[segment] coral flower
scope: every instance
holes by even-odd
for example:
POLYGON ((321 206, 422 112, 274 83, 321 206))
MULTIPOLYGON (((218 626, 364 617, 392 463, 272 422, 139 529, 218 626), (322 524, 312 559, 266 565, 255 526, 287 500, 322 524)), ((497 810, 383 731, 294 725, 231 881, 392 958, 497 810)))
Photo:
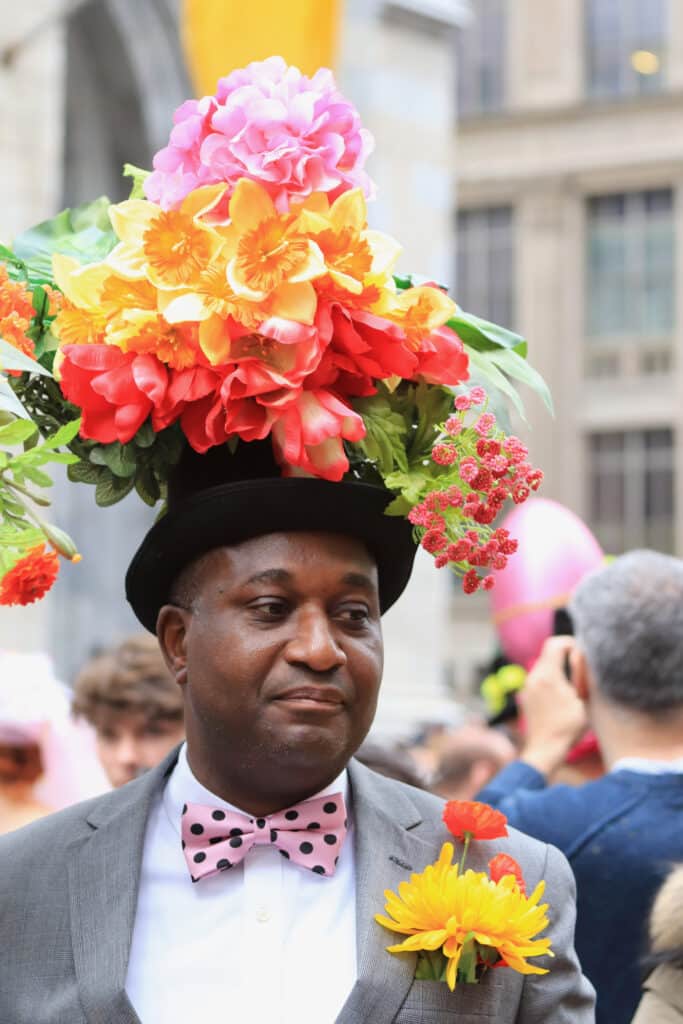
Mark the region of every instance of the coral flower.
POLYGON ((12 568, 0 579, 0 605, 27 605, 41 599, 53 586, 59 571, 59 561, 56 551, 47 550, 45 544, 40 544, 30 550, 14 564, 12 568))
POLYGON ((507 836, 507 820, 505 815, 484 803, 473 801, 461 801, 453 800, 447 802, 443 814, 443 821, 450 832, 458 839, 465 840, 467 836, 475 840, 489 840, 507 836))
POLYGON ((131 440, 153 410, 162 406, 168 385, 168 370, 155 356, 146 354, 123 353, 113 345, 65 346, 62 350, 60 386, 65 397, 82 410, 81 436, 104 444, 118 441, 123 445, 131 440))
POLYGON ((516 860, 507 854, 501 853, 493 857, 489 863, 489 874, 492 881, 497 882, 506 876, 513 876, 516 880, 518 886, 521 893, 525 895, 525 882, 521 867, 516 860))
POLYGON ((400 943, 387 948, 392 953, 441 949, 448 960, 446 980, 451 990, 455 988, 458 965, 465 943, 472 939, 481 946, 497 950, 505 965, 522 974, 546 974, 548 969, 527 963, 529 957, 551 955, 549 938, 533 938, 547 927, 546 904, 538 905, 544 890, 544 882, 540 882, 530 897, 523 896, 511 875, 495 883, 486 874, 468 870, 461 874, 458 867, 452 864, 453 845, 445 842, 436 864, 427 866, 421 874, 411 874, 410 881, 400 883, 398 895, 390 890, 385 891, 387 916, 376 914, 377 923, 409 937, 400 943))
POLYGON ((276 457, 283 466, 284 475, 298 475, 297 471, 338 482, 348 470, 349 464, 344 451, 343 440, 357 441, 365 437, 365 426, 361 417, 340 399, 330 392, 320 390, 303 392, 294 403, 289 403, 272 428, 273 445, 276 457))

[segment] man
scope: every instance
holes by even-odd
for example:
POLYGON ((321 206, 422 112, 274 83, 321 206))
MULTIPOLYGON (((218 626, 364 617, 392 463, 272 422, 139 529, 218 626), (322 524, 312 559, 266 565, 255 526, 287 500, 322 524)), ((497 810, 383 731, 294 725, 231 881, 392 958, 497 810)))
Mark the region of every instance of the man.
POLYGON ((521 863, 530 890, 544 876, 554 959, 544 961, 550 974, 524 977, 508 969, 490 971, 479 985, 459 985, 452 994, 444 983, 415 980, 416 955, 392 956, 385 949, 396 938, 373 920, 384 904, 384 893, 436 859, 446 833, 439 799, 373 773, 352 760, 373 720, 382 670, 381 614, 402 593, 415 553, 409 524, 383 515, 387 492, 368 484, 279 477, 269 449, 256 443, 213 450, 201 458, 186 454, 169 489, 169 511, 149 532, 127 574, 127 594, 141 622, 156 631, 167 663, 184 696, 187 743, 158 768, 116 792, 81 806, 0 842, 0 928, 4 936, 0 1020, 20 1024, 173 1024, 203 1016, 212 1020, 247 1019, 268 1024, 414 1024, 418 1021, 591 1024, 594 995, 582 976, 572 948, 574 887, 570 872, 559 852, 513 832, 507 840, 474 844, 470 866, 484 868, 493 852, 507 851, 521 863))
POLYGON ((558 847, 567 855, 577 880, 578 901, 576 944, 581 963, 597 991, 597 1020, 603 1024, 628 1024, 635 1010, 640 990, 639 959, 645 950, 647 917, 652 898, 672 862, 683 858, 683 561, 649 551, 635 551, 586 577, 576 590, 569 607, 577 639, 558 637, 549 639, 522 692, 522 710, 526 720, 526 743, 518 761, 507 766, 479 795, 502 810, 514 826, 558 847), (570 747, 589 725, 596 733, 608 774, 581 787, 547 786, 546 778, 562 764, 570 747), (564 673, 569 659, 570 679, 564 673))
POLYGON ((111 785, 116 788, 130 781, 159 763, 184 737, 183 705, 181 692, 169 672, 154 638, 145 634, 128 638, 117 646, 90 659, 81 670, 74 684, 73 709, 75 716, 85 718, 95 729, 98 755, 111 785))

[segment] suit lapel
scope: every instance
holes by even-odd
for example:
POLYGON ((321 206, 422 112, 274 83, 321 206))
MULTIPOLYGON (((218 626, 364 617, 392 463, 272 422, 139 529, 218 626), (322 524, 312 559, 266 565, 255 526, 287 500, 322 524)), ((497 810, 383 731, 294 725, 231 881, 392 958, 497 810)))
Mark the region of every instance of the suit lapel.
POLYGON ((435 858, 433 846, 409 831, 421 823, 420 812, 402 789, 392 786, 390 794, 386 792, 388 783, 352 761, 349 770, 352 791, 356 862, 356 891, 358 978, 337 1019, 336 1024, 392 1024, 413 982, 416 965, 416 954, 393 955, 386 952, 386 947, 402 939, 376 923, 374 915, 384 911, 384 890, 394 889, 414 871, 420 871, 435 858))
POLYGON ((134 922, 146 823, 152 803, 177 757, 176 751, 157 768, 138 781, 116 792, 105 805, 99 804, 86 820, 92 831, 84 838, 74 843, 68 869, 72 941, 76 974, 82 1006, 90 1024, 141 1024, 125 993, 125 983, 134 922))

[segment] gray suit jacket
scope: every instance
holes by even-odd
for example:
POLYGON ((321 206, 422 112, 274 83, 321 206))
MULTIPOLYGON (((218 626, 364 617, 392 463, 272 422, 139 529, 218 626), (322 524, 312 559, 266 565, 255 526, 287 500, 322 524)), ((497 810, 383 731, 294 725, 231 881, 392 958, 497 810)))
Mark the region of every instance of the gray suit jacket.
MULTIPOLYGON (((124 991, 147 817, 177 757, 175 752, 160 767, 121 789, 73 807, 0 838, 0 1024, 141 1024, 124 991)), ((461 985, 451 994, 445 984, 414 980, 415 954, 389 955, 384 947, 399 939, 374 922, 374 913, 383 911, 384 893, 435 859, 447 834, 441 822, 441 800, 378 775, 353 761, 349 767, 357 848, 358 979, 338 1017, 337 1024, 436 1024, 454 1021, 465 1024, 593 1024, 593 990, 581 974, 573 948, 575 897, 573 876, 559 851, 512 831, 509 839, 473 845, 470 866, 484 868, 493 852, 507 851, 521 863, 530 890, 545 876, 555 959, 549 959, 550 975, 523 978, 509 969, 492 970, 479 985, 461 985)))

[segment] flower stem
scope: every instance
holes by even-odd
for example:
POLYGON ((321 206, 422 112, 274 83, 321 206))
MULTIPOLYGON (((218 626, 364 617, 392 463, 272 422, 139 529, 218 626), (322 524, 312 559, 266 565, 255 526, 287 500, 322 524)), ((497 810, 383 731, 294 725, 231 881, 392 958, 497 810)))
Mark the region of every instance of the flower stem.
POLYGON ((464 869, 465 862, 466 858, 469 848, 472 837, 472 832, 466 831, 464 834, 464 843, 462 856, 459 865, 458 870, 458 874, 461 875, 464 869))

